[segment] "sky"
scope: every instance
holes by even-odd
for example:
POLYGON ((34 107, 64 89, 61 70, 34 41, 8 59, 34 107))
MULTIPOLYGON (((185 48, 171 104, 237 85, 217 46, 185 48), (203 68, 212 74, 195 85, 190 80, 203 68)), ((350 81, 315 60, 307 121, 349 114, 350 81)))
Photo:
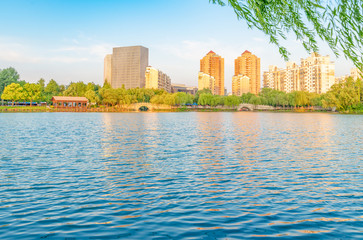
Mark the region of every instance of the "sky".
MULTIPOLYGON (((200 65, 199 61, 211 50, 223 57, 225 62, 225 86, 230 93, 232 78, 234 71, 234 59, 247 50, 261 58, 261 77, 263 72, 268 70, 269 64, 284 68, 286 64, 275 45, 269 44, 268 37, 256 29, 249 29, 243 20, 238 20, 232 8, 228 6, 223 7, 209 3, 209 0, 10 0, 0 0, 1 5, 0 24, 0 70, 12 66, 19 72, 21 79, 30 82, 35 82, 42 78, 48 82, 51 78, 62 84, 79 81, 103 84, 103 66, 105 54, 111 54, 114 47, 141 45, 149 48, 149 65, 161 70, 171 77, 172 83, 176 83, 197 86, 197 78, 200 65)), ((348 74, 353 66, 351 62, 341 57, 337 59, 325 43, 319 41, 320 55, 330 55, 336 66, 336 77, 348 74)), ((291 52, 290 61, 300 62, 300 58, 305 58, 309 55, 292 34, 283 44, 291 52)))

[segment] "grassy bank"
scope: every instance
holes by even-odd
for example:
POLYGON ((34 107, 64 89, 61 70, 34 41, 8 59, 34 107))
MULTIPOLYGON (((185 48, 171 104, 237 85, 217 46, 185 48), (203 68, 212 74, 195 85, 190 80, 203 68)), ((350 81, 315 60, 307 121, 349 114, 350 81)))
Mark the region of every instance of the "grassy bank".
POLYGON ((26 111, 36 111, 34 110, 42 111, 46 111, 50 109, 46 107, 48 106, 13 106, 15 107, 9 106, 0 106, 0 110, 8 110, 13 111, 11 110, 26 111))
MULTIPOLYGON (((138 112, 140 111, 135 111, 117 108, 108 107, 90 108, 86 110, 74 109, 59 109, 57 110, 52 107, 42 106, 36 106, 32 107, 28 106, 20 107, 4 106, 0 106, 0 112, 126 112, 138 112)), ((150 110, 147 112, 237 112, 237 109, 206 108, 196 108, 178 107, 180 108, 164 109, 155 109, 151 111, 150 110)), ((286 109, 264 110, 254 110, 254 112, 292 112, 299 113, 320 112, 331 113, 331 111, 324 110, 306 109, 297 108, 295 109, 286 109)), ((363 114, 363 109, 356 109, 352 110, 342 111, 338 113, 345 114, 363 114)))

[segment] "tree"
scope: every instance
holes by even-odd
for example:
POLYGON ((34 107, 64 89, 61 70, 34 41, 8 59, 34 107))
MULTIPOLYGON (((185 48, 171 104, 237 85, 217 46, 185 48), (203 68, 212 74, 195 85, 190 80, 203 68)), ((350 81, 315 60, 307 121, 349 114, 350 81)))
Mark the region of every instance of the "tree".
POLYGON ((6 86, 12 84, 10 83, 15 83, 19 81, 19 75, 15 69, 11 67, 4 69, 0 71, 0 95, 3 93, 4 89, 6 86))
POLYGON ((53 96, 58 95, 60 92, 60 87, 56 81, 52 79, 51 79, 44 89, 44 92, 47 94, 49 94, 53 96))
POLYGON ((155 104, 162 104, 163 102, 162 95, 156 95, 151 98, 150 103, 155 104))
POLYGON ((30 101, 30 106, 32 106, 32 102, 34 101, 38 101, 41 97, 42 92, 41 85, 37 84, 34 84, 26 83, 23 88, 24 90, 24 99, 28 101, 30 101))
POLYGON ((254 96, 255 96, 255 95, 249 92, 247 93, 242 94, 241 99, 242 103, 250 103, 250 99, 254 96))
POLYGON ((179 93, 174 93, 175 95, 175 104, 180 105, 192 104, 193 102, 193 96, 190 94, 188 94, 184 92, 177 92, 179 93))
POLYGON ((103 88, 100 90, 100 94, 102 98, 104 104, 114 106, 119 103, 120 97, 119 91, 117 89, 109 88, 103 88))
POLYGON ((61 91, 60 87, 56 81, 52 79, 51 79, 47 85, 45 86, 44 91, 44 95, 43 99, 47 102, 49 103, 51 100, 53 96, 61 95, 61 91))
POLYGON ((11 83, 11 84, 5 87, 3 92, 1 96, 1 98, 7 100, 11 100, 12 102, 13 107, 15 101, 25 100, 24 90, 22 86, 20 84, 16 83, 11 83))
POLYGON ((225 97, 224 101, 224 105, 229 106, 236 106, 240 104, 241 103, 241 99, 238 97, 234 95, 229 96, 225 97))
POLYGON ((86 84, 80 81, 80 82, 75 83, 71 83, 65 91, 64 91, 63 95, 68 96, 84 96, 84 95, 87 90, 87 88, 86 84))
POLYGON ((198 90, 195 95, 194 98, 194 102, 198 104, 200 95, 203 94, 212 94, 212 91, 209 89, 204 89, 202 90, 198 90))
POLYGON ((298 106, 305 106, 309 105, 309 102, 308 93, 303 91, 296 91, 295 94, 295 104, 298 106))
POLYGON ((363 84, 361 78, 355 81, 350 77, 343 82, 338 84, 334 84, 331 88, 326 94, 322 102, 324 107, 336 107, 338 111, 353 111, 356 109, 363 109, 363 84))
POLYGON ((169 105, 173 106, 171 105, 175 105, 175 95, 173 94, 169 94, 167 93, 163 95, 162 94, 163 104, 169 105))
POLYGON ((38 79, 37 85, 38 83, 41 87, 42 92, 43 91, 45 87, 45 81, 42 77, 39 81, 38 79))
POLYGON ((293 93, 288 93, 287 95, 288 101, 288 105, 292 107, 292 106, 296 107, 295 92, 291 92, 293 93))
POLYGON ((253 95, 250 100, 249 103, 256 105, 258 105, 262 104, 261 97, 254 95, 253 95))
POLYGON ((213 99, 212 101, 213 95, 210 93, 201 93, 198 98, 198 105, 206 106, 207 105, 211 106, 213 99))
POLYGON ((89 100, 91 104, 95 104, 99 102, 99 98, 95 91, 90 89, 89 90, 85 92, 85 97, 89 100))
POLYGON ((361 0, 343 0, 335 1, 309 0, 304 1, 300 0, 250 0, 246 1, 234 0, 209 0, 209 2, 223 6, 227 3, 234 9, 238 19, 242 19, 246 21, 249 28, 257 28, 268 36, 271 43, 276 45, 279 49, 280 54, 287 60, 289 53, 286 48, 280 45, 280 40, 287 39, 287 33, 293 33, 298 41, 300 41, 307 52, 318 52, 317 37, 326 42, 335 54, 338 57, 340 48, 343 52, 345 57, 351 60, 359 69, 363 69, 363 43, 361 22, 363 22, 363 5, 361 0))

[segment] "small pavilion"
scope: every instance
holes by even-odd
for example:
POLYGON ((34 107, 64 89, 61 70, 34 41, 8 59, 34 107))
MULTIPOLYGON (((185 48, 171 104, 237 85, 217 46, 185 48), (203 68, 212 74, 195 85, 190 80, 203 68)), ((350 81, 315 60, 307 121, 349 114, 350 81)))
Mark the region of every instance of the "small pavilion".
POLYGON ((53 96, 51 100, 53 102, 53 106, 56 108, 87 108, 88 102, 89 102, 87 98, 85 97, 81 97, 63 96, 53 96))

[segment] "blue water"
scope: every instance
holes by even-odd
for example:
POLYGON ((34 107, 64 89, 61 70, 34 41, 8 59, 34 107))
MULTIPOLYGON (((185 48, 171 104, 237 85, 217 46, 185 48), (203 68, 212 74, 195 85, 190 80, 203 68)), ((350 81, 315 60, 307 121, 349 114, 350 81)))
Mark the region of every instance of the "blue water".
POLYGON ((363 149, 363 116, 319 113, 242 113, 2 113, 0 117, 0 239, 269 239, 354 239, 363 238, 363 182, 362 171, 363 149))

